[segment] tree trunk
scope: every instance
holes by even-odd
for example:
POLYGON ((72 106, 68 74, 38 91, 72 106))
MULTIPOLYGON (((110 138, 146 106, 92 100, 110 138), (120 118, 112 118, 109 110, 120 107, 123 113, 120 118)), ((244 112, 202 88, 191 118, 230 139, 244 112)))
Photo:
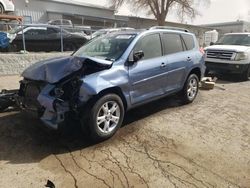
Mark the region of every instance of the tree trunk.
POLYGON ((161 15, 157 18, 156 18, 159 26, 165 26, 165 17, 161 15))

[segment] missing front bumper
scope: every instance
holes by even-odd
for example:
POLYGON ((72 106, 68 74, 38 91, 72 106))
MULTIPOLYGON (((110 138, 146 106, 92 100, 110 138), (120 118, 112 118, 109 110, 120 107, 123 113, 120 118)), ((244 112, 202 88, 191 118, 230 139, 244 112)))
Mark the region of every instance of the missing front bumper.
POLYGON ((16 99, 18 91, 19 90, 2 90, 0 93, 0 112, 6 110, 7 108, 16 106, 16 99))

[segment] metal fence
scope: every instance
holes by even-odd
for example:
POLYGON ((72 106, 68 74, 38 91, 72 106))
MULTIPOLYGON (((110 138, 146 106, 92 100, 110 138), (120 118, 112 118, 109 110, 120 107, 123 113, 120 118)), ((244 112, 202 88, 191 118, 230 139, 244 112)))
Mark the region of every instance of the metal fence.
MULTIPOLYGON (((12 34, 16 34, 22 35, 22 50, 25 52, 27 50, 26 45, 26 36, 25 32, 28 30, 26 28, 30 27, 35 28, 40 28, 42 27, 47 29, 48 28, 57 28, 59 32, 57 33, 60 34, 60 51, 63 52, 64 52, 64 35, 65 31, 71 33, 75 33, 82 34, 82 36, 86 36, 86 39, 91 39, 92 37, 92 33, 95 31, 90 28, 91 27, 81 26, 74 26, 58 25, 38 24, 32 24, 12 23, 1 23, 0 21, 0 32, 5 32, 7 36, 10 36, 12 34)), ((10 38, 9 42, 10 42, 9 46, 11 46, 14 39, 12 41, 10 38)), ((0 46, 1 44, 1 37, 0 39, 0 46)), ((1 45, 0 48, 1 50, 1 45)))

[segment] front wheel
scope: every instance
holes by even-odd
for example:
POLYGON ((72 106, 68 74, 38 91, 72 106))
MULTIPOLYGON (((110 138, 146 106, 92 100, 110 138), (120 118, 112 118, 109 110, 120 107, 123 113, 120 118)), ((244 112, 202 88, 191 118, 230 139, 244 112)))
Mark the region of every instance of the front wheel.
POLYGON ((182 100, 184 104, 192 103, 195 99, 198 93, 199 87, 199 80, 196 74, 191 74, 187 79, 183 88, 182 93, 182 100))
MULTIPOLYGON (((124 115, 124 107, 123 103, 121 99, 118 95, 114 94, 107 94, 96 101, 96 102, 91 109, 90 112, 87 122, 85 121, 87 124, 88 128, 90 131, 90 135, 93 140, 98 141, 104 140, 109 138, 113 136, 115 133, 120 127, 123 121, 124 115)), ((82 125, 85 126, 87 125, 82 125)))
POLYGON ((249 65, 247 70, 244 72, 243 73, 241 76, 242 80, 245 81, 246 81, 250 80, 250 65, 249 65))

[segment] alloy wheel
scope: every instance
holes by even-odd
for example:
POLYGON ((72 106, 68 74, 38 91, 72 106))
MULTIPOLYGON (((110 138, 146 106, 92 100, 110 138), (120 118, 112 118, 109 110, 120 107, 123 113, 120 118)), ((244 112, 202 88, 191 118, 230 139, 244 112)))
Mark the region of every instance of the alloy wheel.
POLYGON ((190 80, 188 84, 187 93, 187 97, 188 95, 189 100, 193 100, 197 94, 198 88, 198 83, 196 79, 194 78, 190 79, 190 80))
POLYGON ((108 101, 101 106, 97 114, 96 121, 98 129, 103 133, 108 134, 112 132, 117 126, 119 122, 121 113, 120 107, 117 102, 113 101, 108 101))

